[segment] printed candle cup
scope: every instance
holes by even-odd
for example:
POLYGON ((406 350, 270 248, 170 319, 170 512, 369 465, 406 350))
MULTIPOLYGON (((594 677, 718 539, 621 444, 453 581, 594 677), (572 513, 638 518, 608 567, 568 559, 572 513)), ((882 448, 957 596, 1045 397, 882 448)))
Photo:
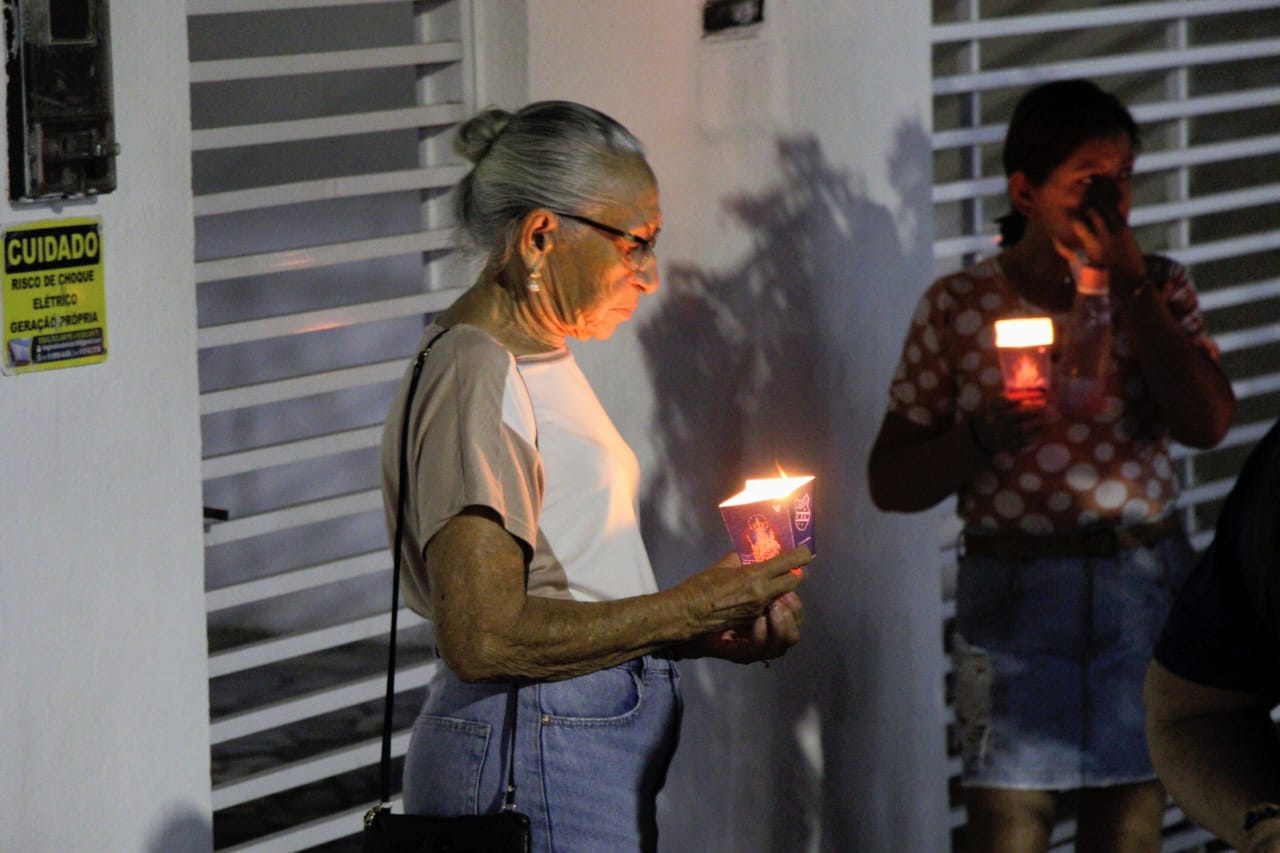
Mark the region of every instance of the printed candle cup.
POLYGON ((743 565, 759 562, 801 546, 816 555, 813 496, 813 476, 784 477, 746 480, 743 490, 719 505, 726 528, 743 565))
POLYGON ((1051 384, 1051 368, 1050 351, 1054 340, 1052 320, 1046 316, 995 321, 995 338, 1006 396, 1024 405, 1039 406, 1046 403, 1051 384))

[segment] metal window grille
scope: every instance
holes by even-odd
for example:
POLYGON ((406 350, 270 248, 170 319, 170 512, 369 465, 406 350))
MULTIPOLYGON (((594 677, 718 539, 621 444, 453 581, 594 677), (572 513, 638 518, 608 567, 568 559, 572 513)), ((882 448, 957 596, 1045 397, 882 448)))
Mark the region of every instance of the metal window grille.
MULTIPOLYGON (((1095 2, 1091 0, 934 0, 931 36, 933 57, 934 258, 938 275, 996 251, 995 217, 1007 212, 1000 149, 1007 118, 1017 97, 1033 83, 1073 77, 1091 77, 1129 104, 1143 130, 1144 148, 1139 158, 1132 219, 1143 247, 1188 263, 1238 399, 1237 420, 1221 446, 1205 453, 1174 448, 1184 489, 1181 505, 1197 548, 1208 544, 1220 506, 1249 450, 1280 411, 1280 222, 1280 73, 1280 2, 1273 0, 1164 0, 1095 2)), ((1204 850, 1211 839, 1171 807, 1166 814, 1165 851, 1204 850)), ((964 817, 957 781, 959 762, 954 745, 951 766, 953 849, 962 850, 964 817)), ((953 617, 955 554, 944 546, 944 596, 953 617)), ((1075 827, 1068 815, 1055 830, 1052 849, 1070 849, 1075 827)), ((954 542, 954 526, 942 538, 954 542)))
MULTIPOLYGON (((377 477, 381 425, 395 386, 429 316, 458 294, 448 194, 464 170, 449 149, 452 128, 470 111, 472 98, 470 3, 461 0, 187 0, 191 83, 199 361, 205 504, 226 511, 227 520, 206 522, 205 553, 208 620, 215 848, 223 851, 345 850, 376 794, 391 566, 377 477)), ((402 758, 413 714, 433 665, 428 627, 403 612, 394 755, 402 758)))

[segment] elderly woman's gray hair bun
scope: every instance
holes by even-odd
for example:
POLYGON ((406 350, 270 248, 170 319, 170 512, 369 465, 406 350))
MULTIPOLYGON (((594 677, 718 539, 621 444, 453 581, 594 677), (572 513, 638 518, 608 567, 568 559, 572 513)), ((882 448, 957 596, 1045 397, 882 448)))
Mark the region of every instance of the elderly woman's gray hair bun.
POLYGON ((465 122, 458 130, 454 140, 455 151, 475 165, 456 187, 455 212, 470 248, 494 262, 506 262, 525 216, 536 207, 586 216, 610 203, 611 179, 623 159, 645 156, 640 141, 616 120, 590 107, 567 101, 537 101, 514 113, 494 108, 486 109, 465 122))
POLYGON ((471 163, 478 163, 489 151, 495 141, 513 118, 512 114, 504 110, 493 108, 482 111, 462 125, 456 133, 453 144, 455 152, 471 163))

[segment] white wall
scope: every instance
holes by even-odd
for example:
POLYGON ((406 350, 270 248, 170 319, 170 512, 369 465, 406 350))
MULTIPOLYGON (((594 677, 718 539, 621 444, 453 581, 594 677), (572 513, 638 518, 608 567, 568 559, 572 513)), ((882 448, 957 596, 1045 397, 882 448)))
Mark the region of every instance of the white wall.
POLYGON ((0 805, 0 851, 197 851, 208 848, 210 803, 200 493, 186 36, 184 4, 161 0, 112 3, 119 190, 95 201, 3 207, 3 224, 79 216, 102 217, 109 354, 103 364, 0 378, 0 484, 0 805))
POLYGON ((518 97, 578 99, 614 115, 644 139, 660 182, 665 223, 660 250, 664 287, 611 342, 576 347, 585 369, 646 470, 646 536, 662 583, 671 584, 729 547, 714 507, 743 477, 769 472, 775 459, 789 470, 818 475, 818 558, 804 587, 808 614, 803 644, 768 670, 708 662, 685 664, 685 734, 660 807, 665 848, 711 851, 940 850, 948 849, 939 560, 935 516, 889 517, 871 508, 863 472, 909 313, 930 279, 929 8, 868 0, 767 0, 767 22, 753 38, 701 40, 699 1, 526 0, 527 44, 511 52, 511 8, 504 4, 503 29, 486 28, 499 4, 479 0, 480 101, 512 106, 518 97))

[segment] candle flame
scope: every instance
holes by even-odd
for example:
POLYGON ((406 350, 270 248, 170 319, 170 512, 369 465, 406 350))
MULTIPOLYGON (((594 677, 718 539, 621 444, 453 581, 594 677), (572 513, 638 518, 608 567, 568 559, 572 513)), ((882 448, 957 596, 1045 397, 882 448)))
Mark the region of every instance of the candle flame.
POLYGON ((783 497, 814 478, 810 476, 751 479, 746 480, 742 491, 720 504, 721 507, 725 507, 770 500, 783 497))
POLYGON ((998 320, 995 324, 995 332, 996 346, 1000 348, 1011 348, 1034 347, 1051 345, 1054 341, 1052 320, 1046 316, 1029 318, 998 320))

